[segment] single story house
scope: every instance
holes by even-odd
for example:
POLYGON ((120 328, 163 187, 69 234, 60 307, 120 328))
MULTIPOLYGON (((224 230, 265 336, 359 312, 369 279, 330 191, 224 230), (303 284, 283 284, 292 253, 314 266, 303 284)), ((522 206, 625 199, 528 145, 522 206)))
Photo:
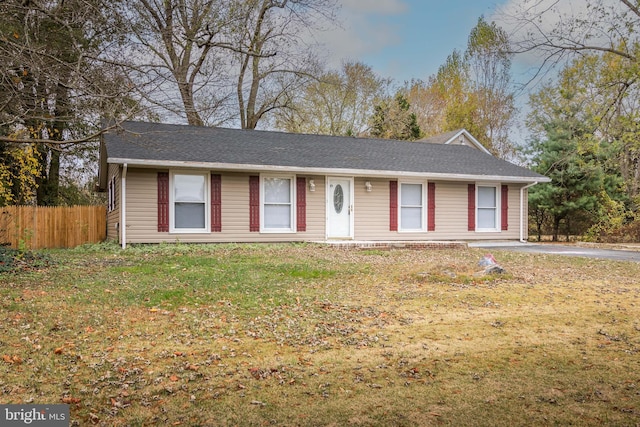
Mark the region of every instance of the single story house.
POLYGON ((107 236, 120 242, 123 247, 131 243, 187 242, 252 242, 349 240, 364 241, 442 241, 492 239, 527 239, 527 187, 550 180, 546 177, 493 156, 465 129, 417 142, 262 131, 137 122, 124 122, 102 135, 99 176, 99 188, 108 192, 107 236))

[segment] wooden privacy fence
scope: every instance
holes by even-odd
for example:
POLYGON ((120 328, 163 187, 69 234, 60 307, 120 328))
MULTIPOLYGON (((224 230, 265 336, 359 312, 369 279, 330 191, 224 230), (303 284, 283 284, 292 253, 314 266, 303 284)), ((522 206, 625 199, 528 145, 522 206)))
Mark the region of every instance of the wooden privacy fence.
POLYGON ((45 207, 41 206, 8 206, 0 208, 0 243, 15 248, 35 249, 50 248, 70 248, 86 243, 97 243, 106 239, 106 208, 102 206, 45 207))

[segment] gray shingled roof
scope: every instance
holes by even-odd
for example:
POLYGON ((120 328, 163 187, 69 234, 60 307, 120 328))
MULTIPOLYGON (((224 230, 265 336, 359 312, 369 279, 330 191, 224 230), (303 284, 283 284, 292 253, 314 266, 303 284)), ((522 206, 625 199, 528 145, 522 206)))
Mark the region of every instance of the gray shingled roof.
POLYGON ((262 169, 288 167, 317 171, 324 170, 329 174, 333 170, 353 170, 354 175, 368 171, 395 172, 399 173, 460 175, 478 177, 502 177, 521 178, 523 183, 547 179, 540 175, 467 146, 435 144, 431 143, 287 133, 267 131, 246 130, 135 122, 123 122, 119 129, 106 132, 103 137, 108 163, 151 164, 157 165, 165 162, 175 165, 177 161, 188 167, 190 163, 224 165, 255 165, 262 169))
POLYGON ((450 140, 453 137, 462 131, 464 129, 458 129, 456 130, 450 131, 445 133, 421 139, 417 142, 423 142, 443 144, 450 140))

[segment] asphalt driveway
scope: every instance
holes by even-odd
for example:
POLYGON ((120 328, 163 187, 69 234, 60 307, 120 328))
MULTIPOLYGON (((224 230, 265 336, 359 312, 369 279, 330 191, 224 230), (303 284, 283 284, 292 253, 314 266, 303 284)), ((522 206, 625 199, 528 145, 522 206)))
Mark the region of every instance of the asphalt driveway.
POLYGON ((640 262, 640 251, 629 250, 607 249, 591 247, 583 247, 575 245, 570 245, 543 243, 498 242, 473 242, 468 244, 469 247, 493 249, 498 250, 505 250, 530 253, 548 254, 614 260, 640 262))

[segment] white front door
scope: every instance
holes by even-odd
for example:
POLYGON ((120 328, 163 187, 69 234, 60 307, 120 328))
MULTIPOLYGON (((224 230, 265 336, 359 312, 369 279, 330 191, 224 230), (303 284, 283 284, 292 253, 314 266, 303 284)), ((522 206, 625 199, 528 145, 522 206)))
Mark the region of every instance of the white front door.
POLYGON ((336 178, 328 177, 327 196, 327 238, 333 238, 344 239, 353 238, 352 226, 353 200, 352 193, 353 180, 350 178, 336 178))

